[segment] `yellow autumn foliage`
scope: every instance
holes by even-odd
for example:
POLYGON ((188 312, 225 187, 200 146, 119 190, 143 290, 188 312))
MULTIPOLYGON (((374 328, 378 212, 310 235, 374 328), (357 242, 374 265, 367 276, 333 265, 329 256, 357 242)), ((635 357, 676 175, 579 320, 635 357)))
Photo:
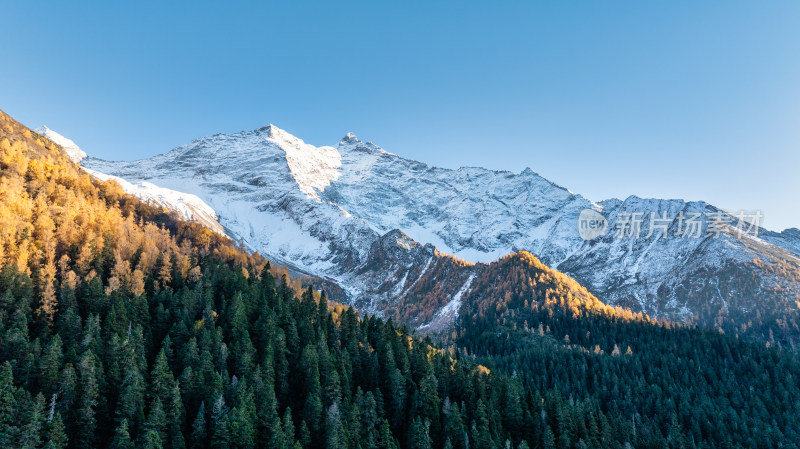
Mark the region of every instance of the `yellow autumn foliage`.
POLYGON ((191 272, 194 279, 200 279, 200 270, 197 264, 198 257, 212 252, 225 261, 246 267, 265 264, 263 259, 249 255, 235 247, 231 241, 196 224, 182 222, 155 208, 126 195, 116 181, 100 182, 92 179, 67 157, 61 148, 46 138, 33 133, 0 110, 0 267, 13 263, 21 272, 36 273, 43 283, 39 300, 39 315, 52 316, 56 307, 55 282, 73 288, 82 281, 97 277, 97 260, 105 260, 111 268, 103 277, 105 292, 124 288, 135 295, 144 293, 146 278, 161 260, 160 269, 156 276, 161 287, 167 288, 174 269, 184 278, 191 272))

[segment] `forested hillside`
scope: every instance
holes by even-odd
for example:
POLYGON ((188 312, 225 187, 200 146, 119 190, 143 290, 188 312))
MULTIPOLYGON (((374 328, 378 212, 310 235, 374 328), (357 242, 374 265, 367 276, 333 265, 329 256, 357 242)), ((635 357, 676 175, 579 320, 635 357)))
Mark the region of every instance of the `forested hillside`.
MULTIPOLYGON (((594 404, 606 415, 613 417, 634 447, 795 447, 800 438, 800 360, 794 350, 785 350, 769 343, 758 343, 719 332, 655 321, 646 316, 603 304, 574 281, 542 264, 534 256, 523 252, 491 264, 478 280, 463 307, 454 344, 478 356, 478 360, 494 369, 517 374, 526 387, 549 394, 594 404)), ((568 417, 563 420, 551 414, 545 421, 567 439, 558 443, 559 448, 570 447, 581 427, 568 417)))

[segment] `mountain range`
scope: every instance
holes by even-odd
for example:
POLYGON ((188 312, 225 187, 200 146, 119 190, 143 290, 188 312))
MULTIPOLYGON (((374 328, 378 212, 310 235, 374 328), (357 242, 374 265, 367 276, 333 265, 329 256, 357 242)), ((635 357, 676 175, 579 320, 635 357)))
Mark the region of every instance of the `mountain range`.
MULTIPOLYGON (((361 311, 399 317, 421 331, 449 330, 471 292, 472 283, 498 258, 520 251, 530 252, 545 264, 572 277, 605 303, 659 318, 793 342, 798 334, 797 321, 800 291, 800 229, 790 229, 780 233, 769 231, 705 202, 631 197, 594 202, 550 181, 528 168, 518 173, 470 167, 451 170, 404 158, 348 133, 336 146, 315 147, 273 125, 254 130, 198 138, 167 153, 143 160, 111 162, 88 156, 68 140, 69 155, 97 178, 118 180, 126 191, 231 237, 246 247, 302 273, 342 287, 337 300, 357 306, 361 311), (602 214, 608 232, 588 241, 580 236, 579 218, 586 209, 602 214), (632 215, 642 218, 638 237, 624 235, 632 215), (700 217, 698 234, 686 236, 686 217, 700 217), (662 219, 657 229, 652 218, 662 219)), ((37 131, 57 142, 64 138, 46 127, 37 131)))

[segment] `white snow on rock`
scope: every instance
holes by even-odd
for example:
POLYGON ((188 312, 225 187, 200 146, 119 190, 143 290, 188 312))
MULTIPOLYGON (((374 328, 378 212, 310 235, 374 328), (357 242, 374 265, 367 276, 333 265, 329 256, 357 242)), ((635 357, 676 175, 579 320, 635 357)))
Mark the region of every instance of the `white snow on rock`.
POLYGON ((462 298, 468 291, 477 274, 472 274, 458 291, 446 305, 436 313, 433 319, 428 323, 419 327, 417 330, 435 332, 439 332, 447 328, 450 324, 454 322, 457 317, 462 304, 462 298))
POLYGON ((99 180, 106 181, 113 180, 120 184, 125 192, 136 197, 145 202, 162 207, 170 211, 178 212, 185 220, 197 222, 222 235, 226 234, 224 228, 219 224, 215 211, 197 196, 157 186, 149 182, 141 181, 129 182, 119 177, 84 168, 87 173, 99 180))
POLYGON ((83 159, 87 157, 87 154, 71 140, 52 130, 45 126, 35 129, 35 132, 48 138, 62 147, 73 162, 78 163, 83 159))
POLYGON ((285 153, 290 172, 297 182, 300 190, 315 199, 319 199, 318 192, 322 192, 330 183, 338 178, 340 174, 338 170, 341 165, 341 156, 335 148, 327 146, 317 147, 307 144, 302 140, 291 135, 273 125, 268 125, 267 130, 269 135, 268 140, 278 145, 285 153))

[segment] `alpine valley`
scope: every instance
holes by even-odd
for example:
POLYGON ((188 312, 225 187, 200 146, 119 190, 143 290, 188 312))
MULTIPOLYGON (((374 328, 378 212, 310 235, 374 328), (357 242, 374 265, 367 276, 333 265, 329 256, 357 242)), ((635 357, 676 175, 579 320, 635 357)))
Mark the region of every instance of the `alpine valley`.
POLYGON ((529 252, 546 265, 569 275, 606 303, 654 318, 719 328, 724 331, 793 345, 800 335, 798 317, 800 302, 800 229, 791 229, 778 233, 750 225, 708 203, 632 197, 594 202, 551 182, 528 168, 518 173, 475 168, 445 169, 402 158, 349 133, 335 146, 315 147, 273 125, 254 130, 204 137, 150 159, 128 162, 110 162, 86 156, 75 144, 45 127, 40 132, 65 146, 76 161, 97 178, 118 180, 127 192, 224 233, 250 249, 289 267, 292 272, 312 276, 336 298, 365 312, 396 317, 422 332, 452 331, 455 320, 470 295, 479 295, 473 284, 497 259, 521 251, 529 252), (583 209, 600 210, 608 220, 608 234, 586 242, 578 233, 578 216, 583 209), (713 236, 705 219, 699 238, 680 237, 681 218, 696 214, 706 217, 722 213, 726 221, 713 236), (635 212, 644 217, 640 238, 619 238, 615 233, 618 217, 635 212), (650 216, 668 217, 666 232, 650 228, 650 216))

